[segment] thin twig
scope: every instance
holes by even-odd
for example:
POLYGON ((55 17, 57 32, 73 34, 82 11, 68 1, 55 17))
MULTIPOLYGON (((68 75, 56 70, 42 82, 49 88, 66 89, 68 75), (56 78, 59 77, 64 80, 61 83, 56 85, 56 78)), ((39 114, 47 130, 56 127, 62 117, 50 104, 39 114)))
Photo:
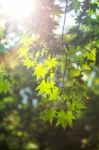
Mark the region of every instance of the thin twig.
MULTIPOLYGON (((66 0, 65 13, 63 26, 62 31, 62 38, 61 36, 62 44, 62 48, 64 48, 64 32, 66 21, 67 12, 68 6, 68 0, 66 0)), ((63 91, 65 77, 66 71, 66 66, 67 62, 65 60, 65 66, 63 74, 63 78, 62 85, 62 89, 63 91)), ((65 54, 67 60, 67 52, 65 50, 65 54)))
POLYGON ((62 42, 62 46, 64 46, 64 42, 63 44, 64 40, 64 32, 66 21, 67 11, 68 7, 67 2, 68 4, 68 0, 66 0, 65 13, 63 25, 62 30, 62 35, 61 40, 62 42))

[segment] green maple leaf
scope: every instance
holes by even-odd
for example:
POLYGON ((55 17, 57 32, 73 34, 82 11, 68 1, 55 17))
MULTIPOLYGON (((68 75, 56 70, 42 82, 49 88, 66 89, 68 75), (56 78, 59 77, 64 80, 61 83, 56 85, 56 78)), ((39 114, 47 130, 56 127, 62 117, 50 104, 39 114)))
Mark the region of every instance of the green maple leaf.
POLYGON ((41 77, 42 78, 44 79, 44 78, 47 73, 47 69, 42 65, 44 64, 38 64, 35 69, 34 74, 35 75, 36 75, 38 81, 41 77))
POLYGON ((62 110, 62 111, 59 112, 57 116, 57 121, 56 126, 60 125, 61 124, 64 129, 65 129, 67 125, 68 125, 72 127, 73 121, 75 118, 75 117, 71 111, 66 112, 62 110))

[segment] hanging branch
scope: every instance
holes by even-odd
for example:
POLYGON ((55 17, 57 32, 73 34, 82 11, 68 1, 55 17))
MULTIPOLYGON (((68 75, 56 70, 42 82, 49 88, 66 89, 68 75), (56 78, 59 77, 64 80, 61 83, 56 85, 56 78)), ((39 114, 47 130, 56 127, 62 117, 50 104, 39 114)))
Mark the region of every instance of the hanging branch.
POLYGON ((62 35, 61 39, 62 43, 62 46, 64 46, 64 31, 66 23, 67 12, 68 8, 68 0, 66 0, 65 10, 64 19, 62 30, 62 35))
MULTIPOLYGON (((64 48, 64 31, 66 23, 66 19, 68 7, 68 0, 66 0, 65 12, 63 25, 62 30, 62 35, 61 39, 62 43, 62 48, 64 48)), ((62 88, 63 91, 65 77, 66 71, 66 64, 67 64, 65 60, 65 65, 63 75, 62 88)), ((65 54, 67 60, 67 52, 65 50, 65 54)))

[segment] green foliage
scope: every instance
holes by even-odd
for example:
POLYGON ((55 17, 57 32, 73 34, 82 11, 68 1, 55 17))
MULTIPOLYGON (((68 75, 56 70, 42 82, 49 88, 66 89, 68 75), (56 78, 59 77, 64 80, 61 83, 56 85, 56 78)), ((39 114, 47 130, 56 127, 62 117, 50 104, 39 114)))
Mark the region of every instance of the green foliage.
POLYGON ((59 94, 59 90, 58 87, 57 87, 53 84, 56 84, 52 81, 48 81, 42 80, 41 82, 36 89, 37 91, 38 89, 38 95, 40 95, 45 94, 49 99, 50 100, 56 100, 59 94))
POLYGON ((26 66, 28 69, 35 66, 33 65, 35 64, 33 60, 30 58, 25 58, 27 59, 23 60, 24 66, 26 66))
POLYGON ((47 109, 41 113, 40 118, 45 122, 49 121, 52 126, 52 123, 54 119, 56 116, 57 110, 56 112, 55 108, 49 108, 51 109, 47 109))
POLYGON ((34 74, 35 75, 37 76, 37 80, 41 79, 39 78, 44 78, 47 73, 46 69, 42 64, 38 64, 36 67, 34 74))
POLYGON ((11 90, 12 82, 6 78, 8 77, 3 73, 1 71, 0 76, 0 93, 4 93, 11 92, 11 90))
POLYGON ((2 39, 5 33, 5 27, 4 27, 0 25, 0 39, 2 39))
POLYGON ((35 150, 33 149, 37 150, 35 149, 39 150, 37 149, 39 148, 37 144, 32 142, 29 142, 24 145, 24 149, 25 149, 35 150))
POLYGON ((72 10, 73 8, 76 14, 77 12, 78 11, 80 7, 80 3, 79 0, 72 0, 72 6, 71 4, 72 8, 72 10))
POLYGON ((68 111, 66 112, 62 110, 62 111, 59 112, 57 116, 57 121, 56 126, 60 125, 61 123, 62 125, 62 126, 65 130, 65 128, 68 124, 71 128, 73 124, 73 119, 74 121, 75 117, 71 111, 68 111))
MULTIPOLYGON (((29 32, 21 35, 18 50, 19 57, 22 64, 21 68, 26 67, 31 73, 31 77, 33 80, 32 86, 35 90, 36 96, 38 100, 42 102, 42 107, 46 108, 41 113, 41 117, 44 122, 49 121, 51 125, 55 120, 56 126, 61 125, 65 129, 66 125, 72 127, 74 120, 80 116, 82 110, 86 108, 84 103, 87 98, 87 92, 89 91, 89 87, 97 94, 99 94, 99 90, 98 89, 99 85, 99 81, 98 74, 92 77, 91 74, 94 71, 98 70, 96 64, 96 59, 99 47, 99 41, 97 37, 99 36, 98 30, 96 32, 92 27, 95 23, 95 27, 98 29, 98 16, 95 9, 98 5, 96 0, 95 7, 93 3, 90 4, 90 8, 83 8, 78 0, 72 0, 69 4, 69 9, 73 9, 76 13, 80 10, 82 11, 77 14, 77 21, 78 25, 72 29, 68 35, 73 35, 72 39, 68 40, 71 45, 67 46, 67 45, 61 48, 58 48, 58 52, 55 44, 51 45, 49 44, 52 40, 48 43, 44 41, 49 41, 49 39, 45 40, 41 38, 43 35, 38 36, 38 34, 33 34, 29 32), (93 20, 92 15, 97 15, 93 20), (54 52, 52 50, 54 46, 56 49, 54 52), (89 9, 86 11, 84 10, 89 9), (62 49, 62 53, 61 50, 62 49)), ((0 73, 0 94, 5 93, 3 94, 11 93, 11 91, 13 84, 10 78, 10 74, 8 71, 8 75, 0 73)), ((5 103, 11 103, 9 96, 8 99, 3 99, 3 103, 5 106, 5 103)), ((44 3, 47 9, 51 10, 48 4, 44 3)), ((2 38, 3 34, 3 30, 0 30, 0 37, 2 38)), ((12 122, 14 121, 13 116, 11 116, 12 122)), ((44 33, 48 33, 51 37, 50 33, 44 31, 44 33)), ((1 45, 0 52, 3 48, 1 45)), ((54 16, 51 13, 48 17, 51 15, 54 16)), ((42 24, 41 27, 45 27, 42 24)), ((47 31, 50 28, 46 28, 47 31)), ((56 12, 55 16, 57 14, 57 10, 56 12)), ((9 119, 11 117, 8 117, 8 121, 9 119)), ((44 28, 41 29, 44 30, 44 28)))
POLYGON ((26 53, 28 54, 26 59, 24 55, 23 58, 24 60, 22 64, 28 68, 33 68, 33 76, 36 77, 37 82, 38 84, 36 88, 37 94, 37 95, 41 97, 42 101, 41 101, 44 106, 51 102, 53 103, 52 109, 50 109, 50 103, 47 107, 49 108, 45 108, 44 112, 41 113, 41 117, 44 122, 49 121, 52 125, 52 123, 55 118, 56 122, 56 126, 60 125, 61 124, 64 129, 67 125, 72 126, 73 122, 80 114, 82 109, 85 109, 84 103, 82 103, 82 100, 85 96, 86 98, 86 86, 83 85, 83 82, 85 82, 81 79, 82 75, 82 71, 83 73, 85 69, 86 71, 86 66, 84 69, 84 64, 82 68, 79 66, 75 67, 71 67, 73 62, 75 61, 75 66, 79 62, 82 64, 78 64, 82 66, 83 59, 87 56, 85 56, 85 51, 81 58, 76 54, 79 49, 79 47, 76 52, 75 49, 72 49, 68 55, 67 60, 65 60, 65 58, 61 56, 62 60, 57 60, 61 58, 60 57, 48 55, 47 57, 45 54, 46 53, 47 55, 47 46, 44 46, 40 53, 39 51, 34 55, 37 56, 33 59, 29 58, 28 56, 31 56, 31 52, 26 53), (64 61, 67 61, 67 76, 65 77, 66 81, 66 83, 64 82, 65 86, 64 84, 63 91, 62 88, 58 85, 62 84, 62 73, 64 69, 62 66, 63 60, 64 58, 64 61), (61 76, 59 77, 57 77, 57 72, 60 72, 61 76), (62 69, 58 70, 59 67, 62 67, 62 69), (68 101, 65 104, 64 106, 64 101, 68 101), (60 107, 58 106, 59 104, 60 101, 60 107), (68 109, 65 110, 66 106, 68 109), (61 111, 57 110, 60 109, 61 111), (57 62, 61 61, 60 62, 60 63, 57 62), (82 83, 82 84, 80 83, 81 81, 82 83), (64 108, 62 107, 65 106, 64 108), (72 51, 72 55, 71 53, 72 51), (42 52, 42 56, 41 54, 42 52), (70 58, 69 56, 70 54, 70 58))
POLYGON ((81 71, 80 69, 75 69, 70 71, 70 76, 72 77, 76 77, 80 75, 81 71))
POLYGON ((56 58, 55 57, 51 58, 50 55, 47 60, 44 61, 44 63, 47 69, 49 70, 56 67, 58 64, 58 62, 56 58))

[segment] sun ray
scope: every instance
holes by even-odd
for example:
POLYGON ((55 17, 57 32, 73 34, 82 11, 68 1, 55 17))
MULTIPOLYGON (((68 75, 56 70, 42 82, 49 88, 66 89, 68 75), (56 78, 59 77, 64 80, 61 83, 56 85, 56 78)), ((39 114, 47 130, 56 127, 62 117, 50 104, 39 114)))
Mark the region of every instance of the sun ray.
POLYGON ((31 14, 35 12, 37 6, 37 2, 34 0, 0 0, 0 5, 2 9, 4 14, 10 18, 17 20, 21 20, 26 18, 31 15, 31 14))

